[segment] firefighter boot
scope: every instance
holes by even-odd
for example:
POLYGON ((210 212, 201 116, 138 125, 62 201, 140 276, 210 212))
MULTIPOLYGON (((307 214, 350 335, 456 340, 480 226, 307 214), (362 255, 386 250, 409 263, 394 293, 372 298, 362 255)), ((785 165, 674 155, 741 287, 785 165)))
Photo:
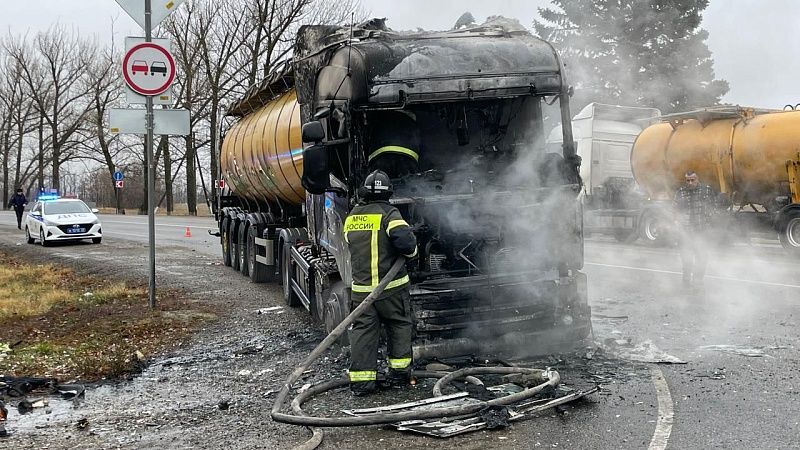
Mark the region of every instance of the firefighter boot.
POLYGON ((362 382, 351 382, 350 387, 351 393, 355 396, 366 396, 376 392, 377 388, 375 381, 364 381, 362 382))
POLYGON ((387 378, 388 384, 394 387, 399 387, 408 386, 410 383, 410 370, 404 369, 397 370, 395 369, 389 369, 387 378))

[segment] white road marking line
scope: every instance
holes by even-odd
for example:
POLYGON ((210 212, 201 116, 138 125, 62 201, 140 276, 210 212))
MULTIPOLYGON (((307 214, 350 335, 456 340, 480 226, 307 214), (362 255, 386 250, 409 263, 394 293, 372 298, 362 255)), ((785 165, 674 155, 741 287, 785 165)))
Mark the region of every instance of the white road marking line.
MULTIPOLYGON (((706 275, 706 278, 729 281, 781 287, 800 288, 800 285, 777 283, 763 281, 743 279, 710 275, 706 275)), ((643 271, 659 273, 682 275, 682 272, 657 269, 635 267, 629 266, 618 265, 598 263, 589 262, 585 262, 585 265, 590 265, 604 267, 617 268, 631 270, 643 271)))
POLYGON ((652 439, 647 450, 662 450, 666 449, 671 432, 674 417, 673 406, 671 395, 663 373, 658 367, 651 367, 651 377, 656 389, 658 405, 658 418, 652 439))
MULTIPOLYGON (((213 228, 214 226, 213 224, 209 225, 176 225, 156 223, 155 225, 159 227, 169 227, 184 228, 193 226, 199 228, 213 228)), ((103 223, 124 224, 147 226, 149 224, 146 222, 138 222, 122 221, 103 219, 101 220, 103 223)))

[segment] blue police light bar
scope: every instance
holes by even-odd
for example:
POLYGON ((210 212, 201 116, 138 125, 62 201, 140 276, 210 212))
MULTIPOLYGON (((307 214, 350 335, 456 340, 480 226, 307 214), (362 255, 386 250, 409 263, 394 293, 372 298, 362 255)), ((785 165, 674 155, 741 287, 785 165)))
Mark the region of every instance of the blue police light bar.
POLYGON ((44 201, 60 199, 58 194, 42 194, 38 196, 38 200, 40 201, 44 201))

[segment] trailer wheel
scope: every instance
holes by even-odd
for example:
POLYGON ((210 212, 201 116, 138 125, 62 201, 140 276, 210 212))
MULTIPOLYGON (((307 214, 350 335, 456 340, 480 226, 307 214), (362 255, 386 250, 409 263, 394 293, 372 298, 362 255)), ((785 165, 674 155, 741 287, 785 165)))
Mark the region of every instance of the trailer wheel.
POLYGON ((230 220, 228 227, 228 252, 230 256, 231 262, 231 266, 234 270, 239 271, 240 267, 239 266, 240 260, 239 256, 238 233, 235 220, 230 220))
POLYGON ((241 274, 245 276, 249 276, 249 268, 248 261, 249 257, 248 253, 247 240, 248 232, 251 227, 247 222, 242 222, 240 225, 238 235, 237 255, 239 258, 239 269, 241 274))
POLYGON ((255 238, 258 237, 258 228, 255 226, 248 227, 246 246, 247 250, 246 255, 249 275, 250 279, 253 283, 257 283, 272 282, 277 280, 275 266, 267 266, 256 261, 257 249, 255 243, 255 238))
POLYGON ((790 252, 800 255, 800 209, 794 209, 784 212, 780 220, 780 224, 778 232, 780 241, 783 247, 790 252))
POLYGON ((221 243, 223 258, 223 262, 225 266, 231 266, 231 257, 229 245, 230 240, 228 235, 229 231, 228 226, 230 218, 226 217, 222 219, 220 227, 221 235, 221 243))
POLYGON ((669 231, 667 218, 663 215, 653 210, 645 210, 642 214, 639 221, 639 237, 647 243, 660 246, 665 245, 668 241, 669 231))
POLYGON ((281 263, 282 265, 283 296, 285 302, 288 306, 293 307, 300 306, 301 303, 299 298, 293 290, 291 286, 291 282, 294 278, 294 271, 291 262, 291 253, 292 243, 283 243, 281 263))

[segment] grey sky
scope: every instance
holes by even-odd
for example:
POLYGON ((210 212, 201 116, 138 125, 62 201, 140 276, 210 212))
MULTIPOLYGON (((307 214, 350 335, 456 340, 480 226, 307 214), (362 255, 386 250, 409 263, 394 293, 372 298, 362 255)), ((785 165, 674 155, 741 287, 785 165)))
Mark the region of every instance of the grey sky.
MULTIPOLYGON (((800 103, 800 85, 794 77, 800 72, 800 41, 796 36, 800 7, 800 0, 711 0, 709 8, 705 11, 703 26, 710 34, 708 44, 714 56, 716 76, 730 82, 730 92, 722 99, 727 102, 750 106, 779 108, 788 103, 800 103)), ((0 0, 0 25, 17 33, 41 30, 56 22, 76 27, 84 34, 97 34, 102 40, 110 39, 112 18, 117 18, 114 28, 118 43, 126 35, 143 33, 138 27, 118 6, 114 0, 36 0, 25 2, 0 0)), ((382 0, 362 0, 362 4, 377 17, 387 17, 389 26, 396 29, 448 29, 464 11, 470 11, 479 22, 487 16, 496 14, 517 18, 524 25, 529 26, 537 14, 536 7, 550 4, 547 0, 407 0, 401 2, 382 0)))

